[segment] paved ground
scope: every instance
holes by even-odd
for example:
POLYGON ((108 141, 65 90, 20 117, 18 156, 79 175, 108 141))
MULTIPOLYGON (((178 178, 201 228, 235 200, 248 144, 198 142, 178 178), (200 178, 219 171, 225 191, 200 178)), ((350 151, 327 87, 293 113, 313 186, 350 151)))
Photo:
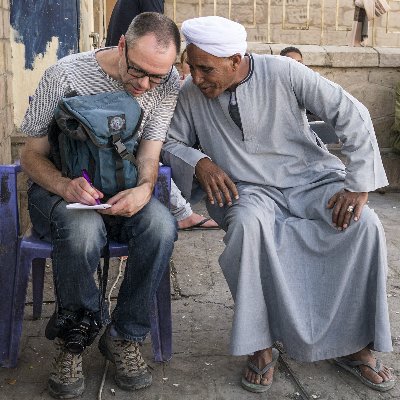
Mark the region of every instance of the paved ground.
MULTIPOLYGON (((173 291, 173 332, 174 355, 168 364, 149 363, 153 369, 154 384, 150 388, 134 393, 122 392, 115 384, 112 377, 113 367, 108 370, 101 399, 178 400, 182 399, 201 400, 290 399, 353 400, 400 399, 400 383, 390 393, 380 394, 368 389, 352 377, 327 361, 312 363, 296 363, 282 353, 273 385, 268 394, 260 395, 249 393, 240 388, 240 376, 246 357, 229 357, 228 348, 233 303, 227 287, 218 265, 218 257, 223 248, 223 231, 181 232, 174 252, 172 273, 173 291)), ((53 354, 52 344, 44 338, 44 329, 54 306, 52 299, 51 266, 48 267, 44 311, 42 320, 33 321, 31 303, 26 306, 24 331, 19 366, 15 369, 0 369, 0 399, 51 399, 46 390, 46 382, 53 354)), ((384 225, 387 237, 389 254, 389 271, 388 294, 394 349, 394 353, 381 355, 383 360, 394 368, 396 375, 400 375, 400 194, 371 194, 370 205, 376 210, 384 225)), ((104 368, 104 362, 95 345, 91 347, 84 358, 84 369, 87 379, 87 388, 82 399, 97 399, 104 368)), ((147 341, 142 348, 147 361, 151 359, 151 346, 147 341)), ((118 268, 119 260, 113 260, 113 275, 118 268)), ((205 213, 201 204, 197 209, 205 213)), ((28 302, 32 299, 28 293, 28 302)))

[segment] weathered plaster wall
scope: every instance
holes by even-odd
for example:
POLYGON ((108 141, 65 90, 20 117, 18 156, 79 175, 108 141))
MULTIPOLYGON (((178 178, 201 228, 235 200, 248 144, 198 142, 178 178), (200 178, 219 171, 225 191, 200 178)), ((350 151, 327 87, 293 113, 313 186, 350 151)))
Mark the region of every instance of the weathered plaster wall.
POLYGON ((14 105, 14 122, 17 127, 19 127, 28 105, 29 96, 33 94, 36 87, 41 77, 46 69, 57 61, 57 55, 59 48, 59 42, 58 38, 54 37, 47 44, 46 48, 43 53, 37 54, 33 61, 31 68, 25 68, 25 60, 26 48, 23 43, 17 43, 14 39, 16 33, 12 28, 11 32, 12 54, 13 86, 13 90, 15 94, 14 105))
POLYGON ((11 162, 11 135, 14 129, 13 118, 13 104, 12 81, 11 51, 10 42, 10 29, 9 18, 10 14, 9 5, 9 0, 0 1, 0 164, 6 164, 11 162))
POLYGON ((54 63, 60 58, 78 51, 79 19, 76 1, 68 1, 62 2, 55 0, 13 0, 10 11, 11 33, 11 42, 14 100, 14 122, 17 128, 20 124, 28 104, 29 95, 32 95, 45 69, 54 63))
POLYGON ((40 55, 44 55, 48 48, 48 43, 51 42, 53 37, 59 38, 59 42, 57 50, 57 57, 60 58, 65 56, 78 50, 78 13, 76 1, 42 0, 13 0, 11 7, 10 18, 11 25, 15 31, 14 40, 18 43, 23 43, 25 47, 25 69, 32 69, 36 58, 40 55))

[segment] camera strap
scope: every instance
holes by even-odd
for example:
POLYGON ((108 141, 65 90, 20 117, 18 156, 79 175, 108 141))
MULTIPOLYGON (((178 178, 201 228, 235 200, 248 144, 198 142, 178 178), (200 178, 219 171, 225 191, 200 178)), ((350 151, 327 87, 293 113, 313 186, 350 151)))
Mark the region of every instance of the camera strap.
MULTIPOLYGON (((99 301, 100 309, 102 314, 104 313, 104 305, 106 301, 107 284, 108 280, 109 268, 110 260, 109 239, 107 234, 107 241, 104 247, 102 252, 103 256, 103 267, 101 267, 101 262, 99 262, 97 270, 99 290, 99 301)), ((104 314, 101 319, 104 320, 104 314)))

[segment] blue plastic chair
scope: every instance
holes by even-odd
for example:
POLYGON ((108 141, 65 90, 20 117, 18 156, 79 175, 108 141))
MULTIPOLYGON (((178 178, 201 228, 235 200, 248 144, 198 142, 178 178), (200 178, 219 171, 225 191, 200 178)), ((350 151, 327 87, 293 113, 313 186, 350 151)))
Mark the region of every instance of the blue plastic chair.
MULTIPOLYGON (((17 176, 20 169, 19 165, 0 165, 0 289, 0 366, 7 367, 15 367, 17 363, 23 322, 26 293, 30 273, 32 269, 33 303, 33 319, 40 318, 42 309, 45 266, 46 258, 51 258, 52 248, 50 244, 40 239, 34 231, 30 230, 20 238, 19 233, 19 220, 17 188, 17 176)), ((167 268, 154 299, 151 315, 151 336, 153 352, 155 361, 160 362, 171 360, 172 355, 172 332, 171 311, 170 278, 169 268, 167 268)), ((159 170, 159 175, 154 194, 162 203, 169 207, 171 172, 170 167, 162 166, 159 170)), ((110 246, 110 257, 128 256, 128 245, 111 241, 110 246)))
POLYGON ((309 123, 310 127, 318 136, 323 142, 325 144, 335 144, 339 143, 339 139, 336 134, 335 130, 332 126, 327 123, 323 121, 310 121, 309 123))

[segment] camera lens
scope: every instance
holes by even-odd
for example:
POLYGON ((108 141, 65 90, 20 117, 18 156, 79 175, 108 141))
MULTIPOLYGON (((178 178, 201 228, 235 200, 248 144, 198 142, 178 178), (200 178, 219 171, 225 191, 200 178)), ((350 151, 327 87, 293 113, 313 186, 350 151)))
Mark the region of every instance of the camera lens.
POLYGON ((72 353, 79 354, 84 350, 88 343, 88 337, 90 326, 90 320, 84 318, 79 325, 74 328, 69 330, 65 337, 65 348, 72 353))
POLYGON ((67 340, 65 342, 65 348, 70 352, 75 354, 79 354, 83 352, 86 346, 86 337, 79 333, 76 333, 76 334, 72 336, 68 336, 67 340))

